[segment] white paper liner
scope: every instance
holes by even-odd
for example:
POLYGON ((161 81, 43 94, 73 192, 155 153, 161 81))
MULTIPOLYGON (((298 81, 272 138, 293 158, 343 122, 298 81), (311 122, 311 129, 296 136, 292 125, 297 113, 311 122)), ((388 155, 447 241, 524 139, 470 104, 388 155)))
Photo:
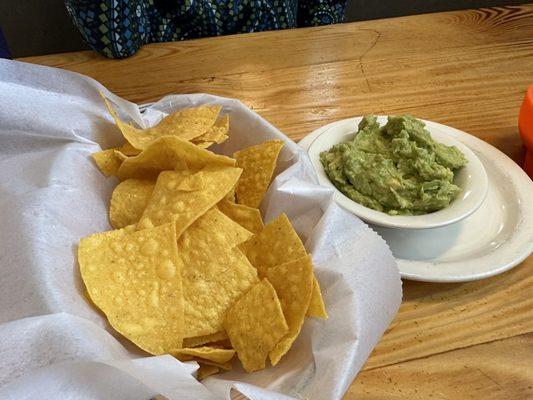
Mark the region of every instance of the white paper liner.
POLYGON ((236 100, 202 94, 165 97, 141 114, 137 106, 110 93, 98 83, 79 74, 12 61, 0 60, 0 217, 3 225, 0 231, 0 399, 61 398, 78 399, 146 399, 159 393, 171 399, 204 399, 229 398, 232 387, 254 400, 291 398, 340 399, 345 392, 396 313, 401 300, 401 283, 396 264, 385 242, 365 224, 333 203, 331 191, 318 185, 315 174, 307 156, 298 146, 265 120, 236 100), (180 108, 205 104, 220 104, 231 119, 230 139, 212 149, 216 152, 231 155, 233 151, 274 138, 285 140, 274 180, 261 207, 266 222, 283 212, 288 215, 314 259, 316 275, 321 285, 329 317, 327 321, 308 318, 295 345, 276 367, 246 375, 238 365, 233 371, 197 382, 192 375, 198 366, 194 363, 182 363, 169 356, 149 357, 111 329, 103 316, 94 310, 85 299, 76 259, 77 243, 81 237, 110 229, 107 217, 108 202, 117 179, 103 177, 90 157, 93 152, 121 144, 122 140, 98 93, 105 92, 121 109, 121 113, 143 126, 151 126, 167 113, 180 108))

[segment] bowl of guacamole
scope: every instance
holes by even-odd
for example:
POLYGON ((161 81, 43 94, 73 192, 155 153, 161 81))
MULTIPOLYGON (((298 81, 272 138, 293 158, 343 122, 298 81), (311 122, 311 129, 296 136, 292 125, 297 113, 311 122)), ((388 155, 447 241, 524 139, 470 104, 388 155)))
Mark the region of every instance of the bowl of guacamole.
POLYGON ((369 115, 332 124, 311 142, 308 151, 321 183, 334 188, 338 203, 369 222, 384 226, 421 229, 446 225, 457 221, 471 214, 482 204, 487 191, 488 181, 483 165, 471 150, 454 138, 453 128, 408 116, 379 116, 369 115))

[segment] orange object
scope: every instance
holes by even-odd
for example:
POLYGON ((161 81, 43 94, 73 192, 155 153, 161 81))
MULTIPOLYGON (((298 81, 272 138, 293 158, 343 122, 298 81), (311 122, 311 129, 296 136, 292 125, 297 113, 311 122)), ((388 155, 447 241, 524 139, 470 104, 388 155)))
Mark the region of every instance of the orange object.
POLYGON ((524 169, 529 176, 533 179, 533 84, 528 88, 519 113, 519 119, 518 123, 519 127, 519 131, 526 148, 526 152, 524 165, 524 169))

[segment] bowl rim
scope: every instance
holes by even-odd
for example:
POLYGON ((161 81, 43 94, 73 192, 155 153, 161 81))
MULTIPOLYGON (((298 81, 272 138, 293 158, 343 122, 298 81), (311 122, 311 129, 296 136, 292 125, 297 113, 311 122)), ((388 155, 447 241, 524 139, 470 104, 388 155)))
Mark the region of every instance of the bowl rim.
MULTIPOLYGON (((390 228, 419 229, 437 228, 455 223, 469 216, 479 208, 485 199, 488 191, 488 176, 482 163, 472 150, 459 140, 460 134, 469 135, 464 132, 448 126, 419 118, 426 125, 426 129, 430 132, 435 141, 440 142, 434 135, 441 139, 445 136, 447 142, 456 146, 465 154, 469 161, 466 172, 473 173, 480 181, 476 183, 481 187, 473 194, 474 200, 469 202, 470 206, 460 207, 461 204, 466 204, 463 198, 457 198, 448 206, 441 210, 431 213, 413 216, 400 215, 394 216, 366 207, 352 200, 346 196, 332 184, 325 173, 321 163, 314 154, 319 155, 320 151, 313 151, 313 147, 322 142, 323 135, 344 124, 352 123, 355 129, 348 133, 343 133, 344 138, 357 132, 357 124, 364 116, 358 116, 336 121, 319 128, 304 138, 300 143, 306 150, 310 158, 321 185, 331 188, 334 192, 334 198, 337 203, 360 218, 369 223, 390 228), (445 216, 445 214, 450 214, 450 208, 454 203, 457 211, 451 215, 445 216)), ((387 116, 381 115, 376 115, 380 124, 387 120, 387 116)), ((469 186, 461 187, 465 191, 469 186)), ((334 143, 342 143, 341 140, 334 143)))

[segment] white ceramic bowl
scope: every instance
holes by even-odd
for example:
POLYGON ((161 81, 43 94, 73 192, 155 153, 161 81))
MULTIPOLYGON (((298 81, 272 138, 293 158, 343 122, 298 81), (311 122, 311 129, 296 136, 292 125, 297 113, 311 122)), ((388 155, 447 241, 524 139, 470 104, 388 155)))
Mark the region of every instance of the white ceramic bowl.
MULTIPOLYGON (((354 137, 357 131, 357 126, 363 117, 356 117, 335 122, 325 126, 312 133, 300 142, 301 146, 307 149, 312 163, 318 175, 319 182, 323 185, 334 189, 336 202, 367 222, 385 227, 415 229, 422 229, 440 227, 454 223, 469 216, 480 207, 486 197, 488 186, 488 179, 483 165, 478 158, 470 149, 454 138, 454 130, 442 125, 423 120, 433 139, 443 144, 456 146, 465 156, 468 160, 468 164, 457 172, 453 182, 462 189, 461 193, 448 207, 432 213, 416 216, 394 216, 365 207, 355 202, 340 192, 329 180, 324 170, 319 157, 320 153, 330 149, 333 145, 350 140, 354 137)), ((378 116, 378 122, 382 125, 387 122, 387 116, 378 116)))

